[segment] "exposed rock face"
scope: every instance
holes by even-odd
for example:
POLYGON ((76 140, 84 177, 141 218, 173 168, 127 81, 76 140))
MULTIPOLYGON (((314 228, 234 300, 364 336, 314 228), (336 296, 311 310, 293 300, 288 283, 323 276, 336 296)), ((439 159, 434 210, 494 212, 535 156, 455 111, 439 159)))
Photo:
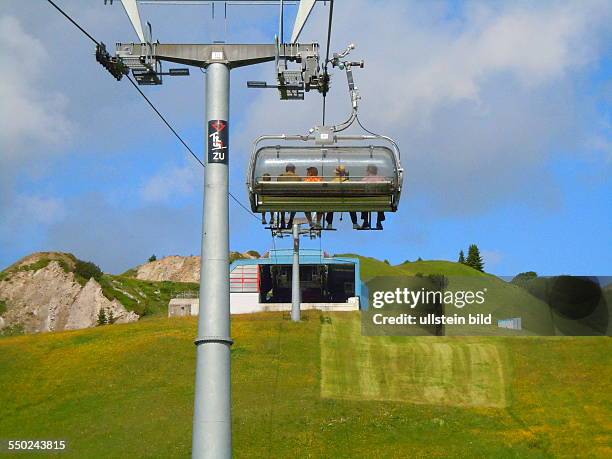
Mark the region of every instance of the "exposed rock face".
POLYGON ((142 280, 157 281, 192 282, 199 283, 200 273, 200 256, 168 256, 161 259, 141 265, 137 269, 136 278, 142 280))
POLYGON ((117 300, 109 301, 102 293, 101 287, 92 277, 83 288, 76 280, 73 273, 65 271, 58 261, 50 261, 47 266, 37 270, 13 271, 8 279, 0 281, 0 298, 6 302, 7 309, 0 322, 0 328, 21 323, 27 333, 83 328, 95 326, 100 309, 111 311, 118 322, 129 322, 138 320, 138 315, 127 311, 117 300))
POLYGON ((36 271, 22 271, 13 273, 9 279, 0 282, 0 298, 6 301, 8 309, 4 316, 6 326, 14 324, 22 324, 26 332, 62 330, 67 320, 68 312, 81 287, 75 280, 72 273, 66 273, 62 267, 56 261, 52 261, 46 267, 36 271))
POLYGON ((116 319, 114 323, 124 323, 136 321, 139 317, 136 313, 126 310, 122 304, 115 299, 110 301, 103 295, 101 287, 95 279, 91 278, 78 294, 70 309, 70 313, 66 322, 65 329, 77 329, 91 327, 96 325, 99 313, 101 309, 105 310, 107 316, 112 315, 116 319))
MULTIPOLYGON (((154 281, 162 281, 189 282, 198 283, 200 279, 200 256, 168 256, 161 259, 141 265, 136 268, 136 278, 141 280, 154 281)), ((244 253, 236 252, 230 252, 230 260, 237 259, 251 259, 258 258, 257 252, 248 252, 244 253)))

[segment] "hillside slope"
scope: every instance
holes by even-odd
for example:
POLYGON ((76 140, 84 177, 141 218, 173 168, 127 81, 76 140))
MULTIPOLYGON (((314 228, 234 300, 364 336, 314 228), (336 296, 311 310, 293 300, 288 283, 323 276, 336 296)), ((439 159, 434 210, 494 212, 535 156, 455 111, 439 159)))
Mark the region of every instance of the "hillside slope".
MULTIPOLYGON (((350 313, 324 314, 309 311, 298 325, 273 312, 232 318, 232 360, 234 455, 238 457, 576 457, 606 458, 612 456, 612 402, 610 393, 612 342, 609 338, 363 337, 354 327, 357 315, 350 313)), ((4 438, 66 438, 69 448, 60 457, 186 457, 190 455, 196 325, 196 318, 174 319, 159 318, 123 325, 83 330, 0 339, 0 431, 4 438)))
POLYGON ((97 325, 99 312, 104 309, 106 316, 111 315, 116 323, 131 322, 144 315, 165 314, 170 298, 179 294, 196 292, 199 285, 192 283, 162 281, 154 282, 134 279, 129 277, 104 274, 88 263, 84 263, 71 254, 55 252, 40 252, 26 256, 0 273, 0 335, 43 332, 92 327, 97 325))
POLYGON ((95 326, 101 309, 112 315, 117 323, 131 322, 139 319, 138 315, 126 309, 122 303, 113 298, 108 298, 104 295, 102 287, 94 277, 86 279, 76 272, 77 259, 69 254, 50 252, 30 254, 8 268, 0 274, 0 299, 4 307, 0 314, 0 329, 4 329, 4 334, 18 332, 22 330, 27 333, 77 329, 95 326))
POLYGON ((336 257, 348 256, 359 257, 361 265, 361 276, 370 291, 374 290, 391 291, 397 288, 411 287, 411 278, 418 275, 444 275, 448 282, 446 289, 451 292, 464 291, 486 291, 486 301, 482 304, 474 304, 463 307, 454 307, 452 303, 445 306, 445 315, 491 314, 494 322, 489 326, 478 325, 473 327, 467 325, 445 326, 445 335, 469 335, 474 334, 505 335, 555 335, 554 329, 548 305, 519 287, 490 274, 481 272, 460 263, 439 260, 408 262, 397 265, 390 265, 373 258, 354 255, 336 255, 336 257), (521 316, 524 330, 518 331, 514 330, 510 331, 497 327, 497 320, 521 316))

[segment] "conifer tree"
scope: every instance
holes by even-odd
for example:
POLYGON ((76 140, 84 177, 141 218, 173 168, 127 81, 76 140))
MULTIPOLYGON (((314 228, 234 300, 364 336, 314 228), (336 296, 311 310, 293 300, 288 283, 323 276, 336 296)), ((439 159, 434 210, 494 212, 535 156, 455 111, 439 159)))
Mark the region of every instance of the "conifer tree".
POLYGON ((98 326, 104 325, 108 323, 108 321, 105 310, 103 307, 99 312, 98 314, 97 323, 98 326))
POLYGON ((459 254, 458 262, 462 264, 465 264, 466 262, 463 250, 461 250, 459 254))
POLYGON ((468 251, 468 255, 465 264, 479 271, 484 272, 484 263, 478 248, 476 244, 470 244, 468 251))

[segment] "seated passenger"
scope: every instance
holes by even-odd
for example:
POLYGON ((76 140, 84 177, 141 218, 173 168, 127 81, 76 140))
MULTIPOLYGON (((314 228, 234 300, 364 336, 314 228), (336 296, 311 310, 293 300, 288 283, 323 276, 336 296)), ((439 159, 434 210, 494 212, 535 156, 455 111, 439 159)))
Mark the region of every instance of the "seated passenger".
POLYGON ((307 170, 307 177, 305 177, 303 181, 306 182, 321 182, 322 178, 318 175, 318 171, 317 167, 308 167, 307 170))
MULTIPOLYGON (((286 181, 284 182, 300 181, 303 179, 295 173, 296 169, 295 164, 288 163, 285 168, 285 172, 280 174, 276 181, 286 181)), ((295 216, 296 212, 290 212, 289 221, 285 225, 285 212, 280 212, 280 229, 293 227, 293 220, 295 216)))
POLYGON ((362 178, 362 181, 369 182, 379 182, 384 180, 384 177, 382 177, 378 175, 378 170, 377 166, 373 164, 369 164, 366 169, 366 176, 362 178))
MULTIPOLYGON (((361 181, 368 182, 379 182, 384 180, 384 177, 378 176, 378 170, 377 166, 373 164, 369 164, 366 169, 366 175, 361 181)), ((370 212, 362 212, 361 217, 363 220, 362 229, 370 229, 370 212)), ((383 229, 382 223, 385 219, 384 212, 377 212, 377 220, 376 229, 381 230, 383 229)))
MULTIPOLYGON (((262 181, 267 182, 271 181, 271 175, 268 173, 264 173, 262 176, 262 181)), ((273 226, 275 223, 274 213, 270 211, 270 224, 273 226)), ((265 225, 267 223, 266 220, 266 213, 265 210, 262 214, 261 222, 265 225)))
POLYGON ((281 173, 277 179, 277 181, 301 181, 302 179, 301 177, 296 174, 296 168, 294 164, 290 163, 288 163, 285 168, 285 172, 281 173))
MULTIPOLYGON (((345 182, 349 180, 349 174, 344 165, 338 165, 335 169, 335 175, 331 182, 345 182)), ((325 219, 327 224, 326 227, 328 229, 333 229, 333 222, 334 212, 327 212, 325 219)), ((355 218, 354 225, 355 227, 357 224, 356 218, 356 213, 351 212, 351 218, 353 218, 353 213, 355 218)))
MULTIPOLYGON (((312 166, 307 168, 307 177, 304 178, 303 182, 322 182, 322 178, 318 174, 318 169, 312 166)), ((317 218, 316 224, 313 225, 312 217, 311 212, 305 212, 305 215, 311 227, 315 226, 321 228, 321 223, 323 216, 323 212, 316 212, 316 220, 317 218)))

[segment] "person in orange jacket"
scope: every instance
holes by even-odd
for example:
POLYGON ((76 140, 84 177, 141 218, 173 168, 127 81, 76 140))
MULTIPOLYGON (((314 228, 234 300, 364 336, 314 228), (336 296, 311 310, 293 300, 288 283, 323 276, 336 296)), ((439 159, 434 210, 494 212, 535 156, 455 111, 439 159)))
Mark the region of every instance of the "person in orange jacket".
MULTIPOLYGON (((312 166, 307 168, 307 176, 302 180, 305 182, 322 182, 322 177, 319 176, 317 167, 312 166)), ((312 212, 305 212, 305 215, 311 227, 321 227, 321 222, 323 218, 323 212, 317 212, 316 215, 316 222, 317 223, 313 224, 312 217, 312 212)))

